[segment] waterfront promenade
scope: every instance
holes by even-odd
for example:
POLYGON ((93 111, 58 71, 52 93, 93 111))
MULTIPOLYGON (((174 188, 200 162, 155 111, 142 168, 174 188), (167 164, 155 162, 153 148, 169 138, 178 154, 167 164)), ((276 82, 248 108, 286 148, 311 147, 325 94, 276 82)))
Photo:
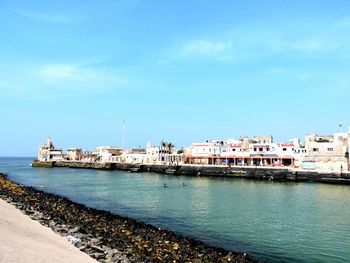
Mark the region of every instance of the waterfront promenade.
POLYGON ((49 262, 54 263, 65 263, 78 262, 91 263, 98 262, 82 252, 71 244, 64 238, 58 235, 48 228, 43 226, 37 221, 32 220, 17 209, 12 205, 0 199, 0 245, 0 263, 34 263, 32 262, 43 263, 49 262))

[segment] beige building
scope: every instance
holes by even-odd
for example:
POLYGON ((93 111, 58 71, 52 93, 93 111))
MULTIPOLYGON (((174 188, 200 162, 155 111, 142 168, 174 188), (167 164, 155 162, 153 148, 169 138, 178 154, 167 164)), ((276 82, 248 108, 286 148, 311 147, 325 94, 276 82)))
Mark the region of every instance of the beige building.
POLYGON ((314 170, 322 172, 330 172, 341 173, 349 171, 349 159, 350 137, 350 129, 349 132, 339 132, 332 135, 328 135, 322 136, 316 134, 306 135, 305 138, 305 147, 306 153, 303 159, 302 164, 302 168, 308 170, 314 170))
POLYGON ((269 143, 273 143, 273 136, 271 135, 267 135, 269 136, 255 136, 253 137, 253 141, 256 143, 262 144, 269 143))
POLYGON ((67 152, 66 157, 67 160, 76 161, 78 161, 80 158, 82 150, 79 148, 69 148, 65 151, 67 152))

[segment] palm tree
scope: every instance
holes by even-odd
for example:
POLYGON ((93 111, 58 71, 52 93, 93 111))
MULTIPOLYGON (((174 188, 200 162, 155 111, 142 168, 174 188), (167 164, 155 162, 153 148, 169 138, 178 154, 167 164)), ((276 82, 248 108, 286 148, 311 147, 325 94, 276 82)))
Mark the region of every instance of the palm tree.
POLYGON ((165 149, 167 145, 167 144, 163 139, 160 143, 159 152, 159 158, 160 156, 159 160, 162 161, 164 161, 165 158, 164 157, 165 149))
POLYGON ((165 152, 165 148, 167 147, 167 144, 163 139, 160 144, 160 152, 163 153, 165 152))
POLYGON ((167 147, 169 154, 171 154, 173 149, 175 146, 172 142, 168 142, 170 143, 167 143, 167 147))

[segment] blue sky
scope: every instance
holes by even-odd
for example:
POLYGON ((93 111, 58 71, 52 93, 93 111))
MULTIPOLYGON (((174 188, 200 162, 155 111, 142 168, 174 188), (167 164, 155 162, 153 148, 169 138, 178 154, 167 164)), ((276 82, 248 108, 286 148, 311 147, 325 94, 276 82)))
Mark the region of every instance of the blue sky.
POLYGON ((205 1, 149 1, 129 0, 79 1, 13 1, 0 1, 0 111, 1 115, 0 156, 36 156, 38 146, 50 135, 58 148, 77 147, 92 149, 100 145, 121 145, 122 123, 125 119, 125 145, 131 147, 144 146, 148 140, 157 145, 162 139, 173 142, 177 147, 208 139, 238 138, 242 135, 274 135, 276 141, 284 141, 296 137, 302 138, 307 133, 329 134, 337 131, 340 121, 347 127, 350 123, 350 1, 286 1, 205 1))

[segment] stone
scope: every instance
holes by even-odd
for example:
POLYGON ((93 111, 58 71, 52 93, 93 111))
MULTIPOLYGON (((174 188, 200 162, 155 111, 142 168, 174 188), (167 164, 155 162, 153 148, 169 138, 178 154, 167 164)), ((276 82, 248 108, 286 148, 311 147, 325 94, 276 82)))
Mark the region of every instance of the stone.
POLYGON ((173 232, 161 229, 141 222, 104 211, 86 207, 81 204, 75 203, 65 198, 40 191, 30 187, 21 186, 8 180, 0 175, 0 197, 13 203, 25 213, 29 214, 32 218, 49 227, 75 244, 78 248, 101 262, 157 262, 161 261, 172 262, 234 262, 248 263, 258 262, 243 254, 234 253, 217 248, 214 248, 197 241, 177 236, 173 232))

